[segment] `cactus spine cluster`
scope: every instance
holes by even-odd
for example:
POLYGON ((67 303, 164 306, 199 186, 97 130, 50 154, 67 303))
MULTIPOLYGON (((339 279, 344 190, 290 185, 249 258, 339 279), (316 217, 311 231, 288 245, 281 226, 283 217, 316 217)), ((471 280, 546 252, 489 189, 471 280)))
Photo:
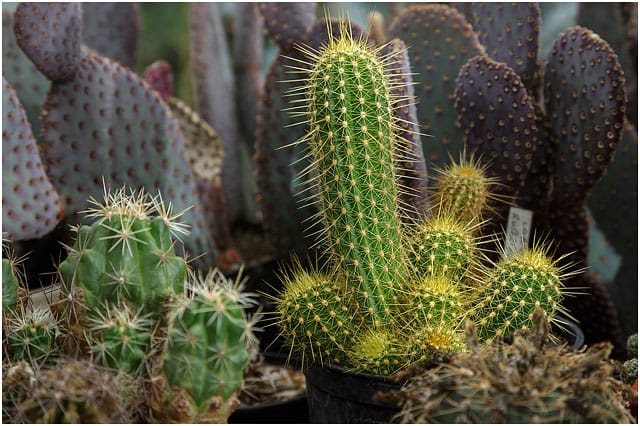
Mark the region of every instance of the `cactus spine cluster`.
POLYGON ((187 275, 187 262, 175 253, 173 240, 186 230, 175 219, 181 214, 173 214, 170 206, 166 207, 160 196, 152 197, 141 191, 137 194, 126 195, 123 188, 105 196, 103 204, 93 199, 95 207, 88 211, 88 216, 98 219, 92 224, 78 226, 75 245, 69 250, 69 256, 59 267, 65 294, 72 293, 73 286, 82 289, 83 299, 90 313, 98 313, 105 305, 114 307, 122 300, 141 309, 143 313, 153 313, 157 319, 161 300, 172 294, 181 294, 187 275))

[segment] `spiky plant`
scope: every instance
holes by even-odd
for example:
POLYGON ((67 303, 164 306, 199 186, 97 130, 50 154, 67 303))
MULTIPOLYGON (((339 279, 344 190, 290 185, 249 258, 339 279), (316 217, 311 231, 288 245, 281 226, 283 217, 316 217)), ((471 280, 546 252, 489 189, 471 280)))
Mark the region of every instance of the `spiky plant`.
POLYGON ((124 300, 157 318, 161 299, 170 295, 182 293, 187 271, 187 262, 175 252, 175 241, 186 233, 186 227, 177 220, 182 213, 173 213, 171 203, 165 205, 161 196, 151 197, 142 190, 136 193, 129 193, 123 188, 111 192, 105 188, 104 201, 91 200, 94 207, 86 211, 86 216, 96 221, 90 225, 82 225, 76 228, 77 237, 73 247, 68 247, 69 255, 59 267, 64 297, 74 294, 76 289, 81 289, 83 302, 91 314, 97 314, 106 306, 115 306, 124 300))
POLYGON ((277 321, 282 330, 282 334, 293 350, 304 359, 306 355, 313 360, 324 359, 337 364, 344 364, 348 362, 347 351, 352 345, 361 322, 359 316, 353 317, 353 292, 350 292, 345 279, 341 279, 314 271, 305 271, 297 264, 293 270, 283 276, 284 290, 276 299, 277 321))
POLYGON ((452 216, 464 223, 481 223, 490 211, 490 202, 497 197, 494 189, 499 183, 496 178, 487 177, 486 166, 478 159, 467 159, 464 151, 457 162, 452 159, 449 164, 441 168, 436 168, 436 182, 433 194, 433 204, 437 212, 452 216))
MULTIPOLYGON (((429 357, 430 350, 462 351, 465 346, 459 328, 471 308, 474 314, 498 305, 512 316, 524 315, 523 321, 506 318, 493 321, 497 314, 489 311, 484 332, 492 338, 528 325, 520 303, 545 306, 550 317, 559 309, 562 270, 551 261, 546 267, 540 261, 532 266, 539 269, 531 284, 541 288, 529 295, 525 283, 500 294, 479 283, 493 271, 482 265, 488 261, 478 245, 483 241, 473 233, 482 226, 490 201, 501 201, 494 188, 497 179, 484 177, 486 169, 471 157, 463 156, 459 164, 442 171, 434 216, 419 225, 409 219, 404 226, 400 220, 403 188, 397 184, 396 170, 406 156, 401 149, 410 145, 399 136, 413 127, 399 126, 395 107, 404 104, 389 90, 403 79, 393 79, 393 55, 402 53, 402 49, 390 49, 394 54, 382 54, 384 47, 370 48, 365 38, 355 39, 350 32, 348 22, 340 21, 338 34, 328 23, 329 41, 318 50, 308 47, 300 49, 305 57, 293 71, 301 74, 299 86, 291 95, 300 95, 299 107, 291 109, 308 127, 307 135, 289 145, 297 147, 307 143, 311 165, 305 170, 308 183, 313 185, 320 207, 320 244, 325 248, 326 264, 307 273, 301 270, 284 277, 284 289, 277 299, 278 323, 293 349, 310 361, 330 361, 351 368, 387 375, 429 357), (553 285, 537 282, 541 278, 554 280, 553 285), (518 311, 510 305, 517 295, 518 311), (519 288, 524 288, 524 295, 516 294, 519 288), (549 287, 556 299, 550 300, 549 287)), ((527 269, 526 261, 513 258, 508 267, 527 269)), ((486 281, 511 279, 509 272, 506 277, 489 277, 486 281)))
POLYGON ((381 47, 374 49, 368 46, 366 39, 354 39, 346 21, 341 21, 338 38, 330 34, 328 44, 319 49, 301 48, 307 59, 302 62, 308 77, 298 90, 304 94, 305 100, 300 113, 308 125, 308 134, 296 143, 308 143, 313 165, 312 170, 321 203, 321 220, 324 226, 323 242, 333 261, 356 289, 362 312, 368 323, 375 327, 385 326, 391 319, 391 306, 396 296, 395 292, 404 282, 407 272, 406 255, 403 244, 395 166, 398 128, 393 118, 394 99, 390 93, 388 68, 394 56, 380 56, 381 47))
POLYGON ((474 226, 457 220, 451 215, 444 213, 433 217, 418 225, 411 237, 409 257, 413 272, 418 276, 447 276, 453 281, 459 283, 464 282, 466 274, 478 250, 477 240, 473 235, 474 226))
POLYGON ((471 316, 476 325, 478 338, 483 342, 488 343, 521 328, 532 328, 534 311, 539 308, 547 320, 554 321, 558 313, 569 315, 560 304, 567 293, 562 282, 568 277, 574 275, 577 271, 568 271, 571 265, 562 265, 563 257, 554 260, 549 254, 549 246, 542 243, 534 243, 533 248, 506 256, 492 266, 485 267, 484 271, 479 272, 479 291, 471 316))
POLYGON ((32 309, 26 309, 22 315, 17 315, 9 320, 8 335, 8 343, 13 359, 28 361, 33 367, 38 367, 56 354, 57 350, 55 341, 58 330, 57 324, 50 311, 39 307, 35 307, 32 309))
POLYGON ((511 344, 496 341, 490 345, 479 346, 471 321, 467 329, 467 345, 471 351, 453 355, 451 360, 430 368, 416 369, 411 380, 394 399, 403 407, 396 420, 405 423, 623 423, 635 422, 621 399, 629 387, 612 377, 613 365, 607 360, 612 350, 609 343, 596 344, 585 351, 574 351, 564 346, 548 345, 548 324, 543 313, 539 311, 534 317, 535 326, 532 331, 518 332, 511 344))
POLYGON ((178 300, 171 316, 166 345, 163 356, 163 371, 168 387, 163 399, 161 417, 165 420, 195 422, 225 422, 237 403, 236 393, 243 384, 243 372, 249 360, 250 352, 257 343, 253 334, 254 323, 248 320, 244 309, 255 304, 252 294, 242 292, 242 283, 229 280, 217 269, 202 277, 198 277, 190 288, 194 298, 178 300))
POLYGON ((121 370, 132 375, 140 375, 144 360, 150 350, 152 331, 155 322, 148 316, 133 312, 127 305, 121 305, 115 308, 106 307, 100 314, 99 318, 92 319, 91 331, 93 338, 91 352, 100 364, 117 370, 121 370))

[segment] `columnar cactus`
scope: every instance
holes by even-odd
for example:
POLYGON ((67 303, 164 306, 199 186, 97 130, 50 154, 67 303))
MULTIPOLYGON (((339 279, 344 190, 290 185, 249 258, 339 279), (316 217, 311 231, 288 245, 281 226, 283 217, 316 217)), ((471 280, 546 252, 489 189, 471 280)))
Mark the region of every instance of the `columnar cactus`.
POLYGON ((397 198, 395 162, 396 133, 385 65, 374 50, 368 48, 365 41, 352 39, 346 24, 342 22, 340 38, 330 37, 329 44, 316 53, 309 52, 313 60, 306 85, 307 111, 310 131, 303 140, 308 142, 318 179, 317 185, 322 204, 322 219, 325 227, 326 245, 334 261, 358 290, 363 312, 369 323, 376 327, 390 322, 391 307, 396 296, 395 292, 402 286, 407 270, 397 198))

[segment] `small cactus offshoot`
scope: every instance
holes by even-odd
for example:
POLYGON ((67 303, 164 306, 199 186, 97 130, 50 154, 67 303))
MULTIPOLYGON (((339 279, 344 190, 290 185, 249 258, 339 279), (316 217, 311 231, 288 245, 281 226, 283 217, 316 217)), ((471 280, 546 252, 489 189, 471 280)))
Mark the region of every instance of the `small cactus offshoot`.
POLYGON ((38 367, 50 358, 56 354, 57 350, 55 341, 58 329, 56 322, 50 311, 37 307, 30 309, 25 309, 25 313, 9 319, 8 338, 8 343, 13 359, 28 361, 33 367, 38 367))
POLYGON ((555 260, 547 255, 548 249, 541 244, 522 252, 513 254, 496 263, 494 267, 483 272, 476 304, 472 309, 472 318, 476 325, 478 338, 483 342, 489 343, 518 329, 532 327, 534 311, 539 308, 547 320, 553 321, 556 314, 565 313, 560 303, 567 293, 563 285, 563 279, 574 273, 566 271, 567 267, 558 265, 562 258, 555 260))
POLYGON ((282 329, 283 336, 290 344, 293 350, 297 352, 303 357, 308 356, 313 360, 326 360, 343 365, 348 359, 346 352, 353 344, 357 322, 357 317, 353 319, 353 302, 345 280, 316 272, 306 272, 298 265, 291 273, 286 275, 283 280, 285 289, 276 300, 278 316, 278 323, 282 329))
POLYGON ((194 295, 192 299, 179 299, 171 316, 163 364, 163 370, 171 389, 165 402, 169 405, 171 411, 187 411, 189 421, 199 421, 210 422, 216 419, 227 420, 235 400, 234 396, 243 384, 243 374, 255 341, 253 334, 253 322, 247 319, 244 308, 253 305, 253 297, 248 293, 243 293, 241 285, 228 280, 219 270, 215 270, 204 277, 197 278, 191 289, 194 295))
POLYGON ((486 166, 482 166, 481 160, 467 159, 463 152, 458 162, 452 160, 450 164, 442 168, 436 168, 436 183, 433 196, 433 203, 437 211, 447 215, 451 215, 464 223, 468 222, 481 223, 483 218, 490 212, 490 201, 497 197, 493 188, 498 185, 497 178, 487 177, 486 166))

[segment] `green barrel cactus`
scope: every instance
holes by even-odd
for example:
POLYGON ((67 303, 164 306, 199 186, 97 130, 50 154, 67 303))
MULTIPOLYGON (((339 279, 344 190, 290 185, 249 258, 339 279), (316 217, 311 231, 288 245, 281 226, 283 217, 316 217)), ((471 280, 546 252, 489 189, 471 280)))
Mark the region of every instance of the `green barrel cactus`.
POLYGON ((409 256, 414 273, 419 276, 436 276, 446 275, 456 282, 460 283, 464 281, 466 273, 476 252, 476 243, 472 233, 473 227, 458 221, 445 214, 427 220, 424 224, 419 225, 411 241, 411 248, 409 256))
POLYGON ((8 345, 14 360, 25 360, 32 366, 37 367, 43 364, 49 358, 57 353, 57 350, 55 341, 58 328, 55 320, 50 311, 38 307, 28 310, 22 315, 9 319, 8 336, 8 345))
POLYGON ((569 275, 558 263, 562 258, 555 260, 548 257, 545 249, 535 246, 528 250, 508 256, 497 263, 492 270, 486 271, 477 300, 476 306, 472 308, 472 318, 477 328, 477 334, 480 341, 489 343, 494 340, 521 328, 531 328, 533 324, 533 312, 539 307, 549 321, 553 321, 556 313, 564 311, 560 304, 565 293, 562 280, 569 275))
POLYGON ((353 312, 349 307, 353 306, 345 280, 336 279, 330 276, 316 272, 307 272, 301 268, 297 268, 284 278, 284 290, 277 298, 278 323, 282 329, 283 337, 291 346, 292 350, 300 354, 302 358, 309 357, 313 360, 326 360, 343 365, 348 359, 346 352, 354 343, 357 320, 352 318, 353 312))
POLYGON ((160 195, 152 198, 144 192, 129 194, 123 188, 112 193, 106 192, 103 204, 93 199, 95 207, 88 212, 87 216, 97 219, 93 224, 78 226, 76 243, 69 251, 69 257, 59 266, 64 294, 73 293, 74 288, 82 288, 84 301, 90 313, 95 314, 103 310, 103 305, 115 306, 125 299, 144 313, 153 313, 156 318, 159 314, 160 302, 164 297, 182 292, 187 273, 187 265, 185 259, 175 254, 174 241, 185 228, 176 220, 181 215, 171 212, 171 205, 165 206, 160 195))
POLYGON ((119 370, 135 376, 142 372, 141 367, 150 348, 153 323, 148 317, 137 315, 124 304, 115 309, 106 308, 104 318, 96 319, 91 330, 96 336, 91 351, 101 364, 119 370))
POLYGON ((234 395, 243 385, 244 370, 248 363, 251 348, 249 344, 252 340, 252 322, 247 319, 244 308, 250 306, 253 300, 242 293, 217 269, 203 278, 199 278, 191 288, 195 298, 178 301, 170 322, 163 364, 163 370, 172 391, 168 393, 168 404, 173 407, 184 407, 179 411, 187 410, 190 421, 201 421, 210 422, 221 413, 212 414, 210 410, 228 406, 234 395))
POLYGON ((347 24, 341 22, 339 37, 330 36, 329 43, 317 52, 308 51, 309 61, 309 77, 305 84, 309 132, 301 141, 308 141, 321 200, 325 242, 336 264, 346 273, 348 280, 357 287, 364 315, 369 323, 376 327, 390 322, 391 307, 397 290, 405 280, 407 268, 402 236, 394 162, 397 130, 394 124, 392 104, 384 58, 378 57, 378 51, 367 46, 366 40, 352 38, 347 24))

